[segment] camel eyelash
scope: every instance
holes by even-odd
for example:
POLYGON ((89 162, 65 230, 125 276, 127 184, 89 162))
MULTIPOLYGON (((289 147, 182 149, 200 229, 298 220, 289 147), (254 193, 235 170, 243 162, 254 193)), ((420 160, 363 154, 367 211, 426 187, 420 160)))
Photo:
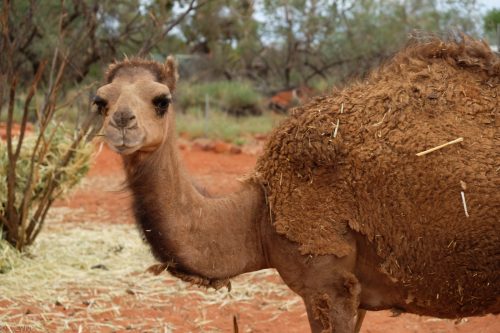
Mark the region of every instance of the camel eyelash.
POLYGON ((162 95, 156 96, 152 101, 156 111, 159 116, 163 116, 167 111, 168 107, 170 103, 170 99, 167 95, 163 94, 162 95))
POLYGON ((97 111, 102 114, 105 110, 107 108, 108 102, 104 99, 101 97, 96 95, 95 97, 94 95, 93 101, 92 103, 97 107, 97 111))

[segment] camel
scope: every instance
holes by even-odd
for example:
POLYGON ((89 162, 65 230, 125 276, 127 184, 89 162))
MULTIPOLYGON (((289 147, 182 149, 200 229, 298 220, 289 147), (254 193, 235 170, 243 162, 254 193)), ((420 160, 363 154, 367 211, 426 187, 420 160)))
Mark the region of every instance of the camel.
POLYGON ((290 117, 274 130, 253 172, 242 180, 240 190, 227 196, 213 197, 197 188, 181 165, 176 146, 175 115, 172 100, 178 77, 175 62, 171 56, 163 63, 134 58, 111 64, 106 74, 106 83, 97 90, 94 102, 103 122, 102 134, 107 145, 122 156, 128 186, 133 194, 133 210, 138 224, 158 261, 157 272, 167 270, 176 277, 208 287, 229 287, 229 279, 240 274, 274 267, 288 286, 303 298, 312 332, 359 332, 365 312, 386 309, 445 318, 497 314, 500 309, 500 210, 498 157, 499 137, 496 117, 500 91, 500 61, 484 43, 465 37, 459 41, 447 41, 435 38, 411 42, 390 61, 363 80, 326 96, 316 98, 293 111, 290 117))

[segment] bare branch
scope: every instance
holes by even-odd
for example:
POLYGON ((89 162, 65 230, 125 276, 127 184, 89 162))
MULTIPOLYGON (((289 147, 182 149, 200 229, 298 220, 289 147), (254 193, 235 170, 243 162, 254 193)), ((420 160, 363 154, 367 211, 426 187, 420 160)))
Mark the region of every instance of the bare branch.
POLYGON ((320 68, 314 67, 311 63, 307 63, 305 64, 314 70, 314 72, 309 75, 305 78, 306 83, 307 82, 315 76, 318 75, 322 75, 320 76, 325 77, 325 72, 334 67, 342 65, 348 63, 356 62, 361 60, 365 58, 362 56, 358 56, 356 57, 336 60, 324 65, 320 68))
POLYGON ((189 5, 187 9, 179 15, 169 24, 165 28, 162 33, 145 41, 137 55, 143 57, 147 55, 159 42, 165 38, 172 29, 181 23, 184 19, 190 12, 199 8, 206 4, 209 0, 203 1, 199 0, 197 5, 195 6, 196 0, 191 0, 189 5))
POLYGON ((7 204, 6 211, 7 219, 11 221, 16 219, 16 213, 14 205, 15 198, 16 176, 15 169, 17 160, 16 162, 13 155, 12 134, 13 116, 17 83, 18 83, 18 77, 14 76, 11 81, 10 91, 9 96, 8 115, 7 122, 7 147, 8 159, 7 182, 7 204))
POLYGON ((39 67, 37 73, 36 73, 31 85, 27 97, 26 95, 23 111, 23 115, 21 121, 20 135, 18 139, 16 150, 14 156, 14 160, 18 159, 21 149, 26 129, 27 119, 30 104, 33 97, 36 91, 38 84, 41 79, 43 72, 45 68, 46 62, 43 62, 39 67))

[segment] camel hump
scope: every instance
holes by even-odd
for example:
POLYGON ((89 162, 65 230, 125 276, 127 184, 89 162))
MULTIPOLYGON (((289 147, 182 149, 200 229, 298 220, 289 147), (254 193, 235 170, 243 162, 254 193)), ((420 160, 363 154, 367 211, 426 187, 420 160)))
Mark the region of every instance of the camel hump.
MULTIPOLYGON (((391 221, 406 229, 396 211, 403 209, 407 220, 413 214, 426 213, 416 221, 436 221, 445 225, 466 218, 460 199, 461 181, 467 183, 468 189, 464 194, 470 206, 474 205, 475 216, 467 219, 481 219, 488 216, 488 211, 500 213, 488 197, 495 196, 499 176, 492 156, 498 155, 497 123, 494 112, 498 104, 500 60, 481 42, 465 38, 461 41, 442 41, 435 38, 421 42, 415 41, 395 56, 393 60, 372 73, 365 81, 356 82, 343 90, 312 99, 309 103, 295 109, 291 115, 271 136, 263 154, 257 162, 256 174, 268 193, 277 231, 298 242, 311 253, 323 253, 327 247, 331 253, 344 253, 341 244, 345 225, 368 235, 371 240, 391 221), (450 142, 456 142, 422 157, 416 154, 450 142), (325 246, 327 237, 331 238, 331 246, 325 246)), ((383 238, 388 242, 391 237, 386 233, 383 238)))

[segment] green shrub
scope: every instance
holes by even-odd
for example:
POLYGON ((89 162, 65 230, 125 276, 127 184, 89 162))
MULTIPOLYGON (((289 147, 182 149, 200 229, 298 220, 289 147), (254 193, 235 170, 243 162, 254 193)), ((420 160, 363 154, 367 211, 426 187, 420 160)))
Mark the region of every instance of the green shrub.
POLYGON ((249 82, 243 81, 214 81, 216 82, 195 84, 184 83, 179 86, 176 102, 177 107, 184 111, 193 108, 205 109, 206 99, 208 97, 209 108, 216 108, 235 116, 254 115, 258 115, 262 113, 260 104, 262 97, 249 82))
POLYGON ((264 134, 270 132, 285 116, 276 114, 271 112, 265 112, 259 116, 239 117, 238 118, 230 116, 219 110, 211 109, 207 118, 201 109, 197 108, 190 108, 184 113, 177 114, 176 119, 176 126, 179 133, 186 133, 190 138, 206 137, 212 139, 219 139, 241 145, 245 142, 245 136, 259 134, 264 134))
MULTIPOLYGON (((59 176, 57 180, 57 191, 53 193, 52 198, 54 199, 63 194, 79 182, 84 175, 88 172, 90 164, 90 157, 92 150, 92 145, 81 142, 74 151, 74 156, 65 166, 61 166, 60 163, 71 148, 71 132, 60 125, 53 129, 49 129, 48 132, 52 130, 54 134, 52 140, 49 144, 47 152, 42 160, 34 161, 38 164, 35 172, 30 206, 38 203, 44 188, 54 175, 58 172, 59 176)), ((30 161, 33 150, 37 140, 38 134, 28 134, 22 146, 20 156, 17 165, 16 173, 17 177, 16 182, 16 192, 15 190, 16 201, 22 198, 30 176, 30 161)), ((8 164, 7 145, 5 141, 0 141, 0 204, 0 214, 4 213, 3 208, 7 198, 7 170, 8 164)), ((14 139, 14 144, 18 143, 14 139)))
MULTIPOLYGON (((78 97, 88 92, 91 86, 77 88, 75 96, 70 96, 65 89, 70 83, 66 74, 70 68, 78 65, 75 61, 75 51, 63 36, 68 36, 66 29, 61 28, 58 36, 49 37, 55 42, 49 48, 51 56, 46 53, 38 59, 36 66, 28 71, 17 65, 15 55, 20 54, 30 43, 28 36, 16 27, 18 19, 15 9, 4 2, 1 12, 3 31, 21 32, 12 34, 6 33, 0 34, 0 44, 2 48, 0 66, 0 120, 6 121, 5 141, 0 141, 0 239, 9 243, 17 250, 22 250, 33 242, 41 230, 50 207, 56 198, 63 194, 80 180, 88 169, 92 145, 86 144, 91 137, 97 134, 103 120, 99 113, 91 111, 89 99, 81 98, 85 101, 78 106, 78 97), (70 115, 76 115, 74 130, 69 131, 60 124, 70 115), (34 133, 27 126, 29 122, 35 123, 36 129, 34 133)), ((31 14, 26 14, 25 32, 36 30, 31 14)), ((32 5, 27 12, 37 9, 32 5)), ((7 249, 1 243, 0 250, 7 249)), ((65 14, 62 10, 60 20, 65 14)))
MULTIPOLYGON (((40 230, 48 210, 55 199, 65 194, 82 179, 89 169, 91 153, 94 147, 83 140, 76 142, 73 133, 61 125, 52 125, 45 130, 45 134, 26 132, 15 167, 15 182, 13 204, 16 219, 8 220, 7 214, 8 200, 8 192, 7 175, 12 165, 9 160, 7 149, 7 142, 0 140, 0 215, 5 223, 0 222, 0 229, 2 229, 2 237, 6 237, 9 242, 19 248, 32 242, 40 230), (37 146, 38 137, 42 138, 37 146), (9 229, 11 233, 4 233, 9 229), (6 228, 8 222, 10 228, 6 228)), ((16 147, 18 138, 14 137, 12 146, 16 147)))

